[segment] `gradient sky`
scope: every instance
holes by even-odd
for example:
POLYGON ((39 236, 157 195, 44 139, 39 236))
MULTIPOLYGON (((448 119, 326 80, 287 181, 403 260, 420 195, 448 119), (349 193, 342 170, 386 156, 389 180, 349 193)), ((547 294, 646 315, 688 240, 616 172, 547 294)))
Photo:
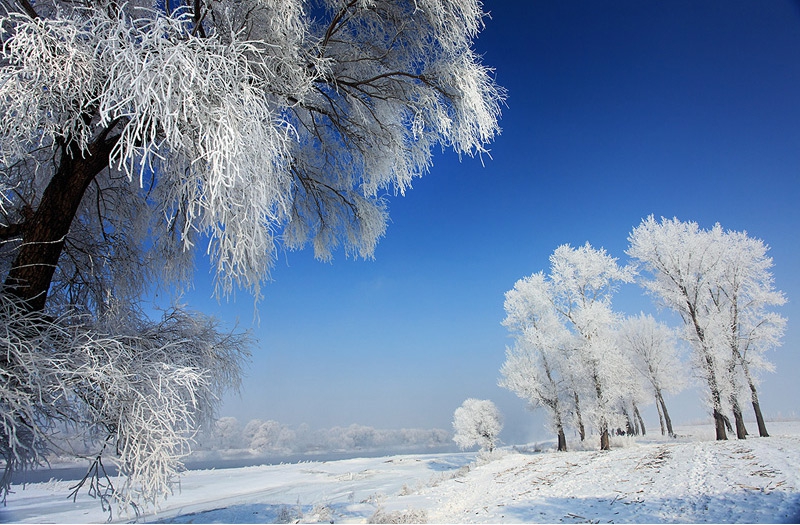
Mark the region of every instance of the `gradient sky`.
MULTIPOLYGON (((761 399, 766 416, 799 414, 800 265, 800 7, 787 0, 665 0, 661 1, 485 0, 484 8, 492 14, 475 45, 510 95, 501 120, 503 132, 491 147, 491 159, 459 159, 452 153, 437 154, 431 173, 417 180, 405 197, 390 197, 391 224, 372 261, 352 260, 339 253, 331 264, 316 262, 310 250, 281 254, 257 310, 261 321, 253 324, 253 301, 244 294, 222 305, 210 299, 210 279, 201 265, 194 290, 183 298, 191 306, 251 329, 258 340, 240 395, 227 398, 221 412, 244 421, 255 417, 320 428, 355 423, 382 428, 422 427, 451 429, 452 413, 468 396, 494 400, 504 414, 507 426, 500 438, 510 444, 547 436, 540 419, 511 393, 496 386, 509 337, 502 326, 504 293, 520 278, 548 267, 548 257, 558 245, 592 243, 626 263, 627 234, 649 214, 745 231, 771 245, 776 285, 790 301, 779 311, 789 319, 783 346, 770 354, 778 372, 764 376, 761 399)), ((678 423, 707 417, 697 390, 666 400, 678 423)), ((630 314, 657 311, 636 285, 626 285, 614 299, 615 309, 630 314)), ((644 415, 652 430, 658 422, 652 405, 644 415)))

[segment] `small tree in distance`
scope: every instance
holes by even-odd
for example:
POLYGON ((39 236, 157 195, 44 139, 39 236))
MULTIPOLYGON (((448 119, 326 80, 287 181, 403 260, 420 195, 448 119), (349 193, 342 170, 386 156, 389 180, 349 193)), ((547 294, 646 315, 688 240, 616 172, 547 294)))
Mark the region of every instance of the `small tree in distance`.
POLYGON ((454 440, 461 449, 466 449, 478 444, 484 450, 493 451, 498 441, 498 436, 503 427, 501 414, 493 401, 470 398, 463 402, 461 406, 455 410, 453 423, 454 433, 454 440))

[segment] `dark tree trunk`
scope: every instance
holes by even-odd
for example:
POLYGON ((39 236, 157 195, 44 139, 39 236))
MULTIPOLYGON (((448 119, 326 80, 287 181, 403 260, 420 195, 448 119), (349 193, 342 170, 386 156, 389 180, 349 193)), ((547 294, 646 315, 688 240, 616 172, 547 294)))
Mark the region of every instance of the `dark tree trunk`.
MULTIPOLYGON (((626 408, 622 408, 623 414, 626 420, 625 435, 634 435, 634 425, 628 412, 626 408)), ((618 432, 619 435, 619 429, 618 432)))
POLYGON ((607 425, 604 424, 601 430, 600 443, 600 450, 610 450, 609 432, 608 431, 607 425))
POLYGON ((578 393, 574 390, 574 397, 576 413, 580 438, 582 443, 585 439, 586 434, 585 429, 582 419, 580 404, 578 393))
POLYGON ((60 162, 50 182, 44 191, 38 207, 22 224, 22 243, 5 281, 4 291, 23 301, 30 311, 40 311, 44 309, 50 285, 72 223, 87 188, 96 175, 108 166, 108 156, 117 139, 106 140, 105 134, 101 134, 90 146, 88 153, 82 153, 72 146, 68 145, 61 148, 60 162))
MULTIPOLYGON (((715 428, 716 440, 727 440, 726 427, 730 427, 730 424, 724 415, 721 410, 721 398, 719 390, 716 387, 716 380, 711 380, 709 381, 711 389, 713 409, 712 411, 715 423, 715 428)), ((710 378, 715 379, 714 375, 712 372, 710 378)))
POLYGON ((759 437, 769 437, 769 435, 766 428, 765 423, 760 407, 757 397, 755 394, 752 403, 754 409, 758 427, 759 429, 759 437))
MULTIPOLYGON (((557 393, 554 397, 547 405, 552 409, 556 426, 558 439, 558 451, 567 451, 566 439, 564 433, 562 412, 561 411, 561 405, 557 393)), ((554 391, 558 390, 556 382, 553 379, 548 361, 544 355, 542 355, 542 362, 543 362, 547 378, 554 391)))
POLYGON ((726 430, 730 433, 734 431, 734 428, 730 421, 730 418, 726 415, 723 414, 722 417, 726 430))
POLYGON ((759 431, 759 437, 769 437, 761 410, 755 383, 750 375, 749 368, 743 359, 742 363, 751 393, 751 402, 754 410, 759 431))
POLYGON ((655 404, 658 412, 660 428, 662 436, 665 435, 665 424, 663 412, 661 406, 659 402, 659 398, 658 393, 656 395, 655 404))
POLYGON ((638 422, 641 429, 641 433, 643 436, 646 435, 646 430, 643 419, 641 416, 640 412, 638 409, 637 405, 635 403, 633 404, 634 416, 638 422))
POLYGON ((733 394, 730 399, 734 416, 737 439, 746 439, 747 431, 745 426, 741 408, 739 404, 737 396, 733 394))
POLYGON ((713 411, 713 415, 715 423, 715 431, 717 440, 727 440, 726 427, 726 418, 716 407, 713 411))
POLYGON ((601 450, 610 450, 608 423, 605 413, 606 405, 600 381, 598 376, 596 368, 592 374, 594 383, 597 400, 599 406, 600 414, 601 414, 599 428, 601 435, 600 441, 601 445, 601 450))
POLYGON ((663 411, 664 417, 666 424, 669 437, 676 437, 672 427, 672 423, 666 406, 662 395, 660 389, 657 392, 657 405, 659 405, 660 403, 661 411, 663 411))
POLYGON ((701 345, 702 355, 705 366, 706 379, 708 383, 712 400, 713 414, 715 425, 716 440, 727 440, 727 436, 725 428, 726 423, 725 418, 721 411, 721 395, 717 380, 713 358, 708 348, 706 348, 706 342, 704 330, 700 324, 695 307, 689 299, 689 295, 684 288, 683 294, 687 299, 686 303, 687 309, 697 336, 701 345))
POLYGON ((567 445, 564 431, 562 426, 558 426, 558 451, 565 452, 567 451, 567 445))

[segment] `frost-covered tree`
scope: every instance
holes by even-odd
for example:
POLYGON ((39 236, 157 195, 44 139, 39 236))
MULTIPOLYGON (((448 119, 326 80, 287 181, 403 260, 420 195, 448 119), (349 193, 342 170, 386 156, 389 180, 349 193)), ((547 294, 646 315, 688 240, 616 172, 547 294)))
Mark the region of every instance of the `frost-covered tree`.
POLYGON ((217 393, 238 381, 239 362, 248 342, 245 336, 222 333, 214 319, 177 310, 166 313, 160 322, 139 321, 135 324, 115 316, 104 316, 99 319, 71 314, 51 318, 40 312, 23 310, 18 303, 0 293, 0 313, 5 323, 0 331, 0 352, 5 361, 0 369, 0 452, 5 460, 2 490, 8 490, 13 471, 38 462, 45 451, 61 447, 57 440, 60 427, 72 427, 88 443, 95 443, 93 451, 85 456, 91 461, 90 473, 79 486, 88 481, 92 484, 94 494, 110 504, 114 499, 125 508, 156 503, 169 489, 181 469, 180 459, 189 453, 192 437, 200 423, 207 422, 218 401, 217 393), (103 465, 109 454, 126 478, 123 485, 115 488, 102 482, 105 478, 103 465))
POLYGON ((562 377, 570 396, 568 408, 568 424, 576 429, 581 442, 586 440, 585 408, 588 407, 587 401, 594 395, 585 380, 589 375, 585 366, 578 353, 579 341, 574 334, 571 338, 572 344, 563 347, 562 366, 560 370, 562 377))
POLYGON ((240 448, 242 444, 242 430, 239 421, 234 417, 223 417, 216 420, 212 428, 212 442, 213 448, 223 450, 240 448))
POLYGON ((573 393, 563 376, 569 347, 572 343, 572 335, 560 320, 552 302, 550 285, 543 272, 518 280, 513 289, 505 293, 505 305, 506 317, 503 323, 515 338, 514 346, 506 349, 506 360, 500 370, 502 376, 499 385, 510 390, 529 403, 530 408, 544 407, 547 411, 550 424, 556 433, 559 452, 567 450, 565 431, 567 408, 572 400, 573 393))
POLYGON ((269 420, 262 423, 253 431, 253 435, 248 444, 248 448, 262 453, 281 454, 291 453, 294 449, 296 438, 295 432, 287 426, 276 421, 269 420))
POLYGON ((628 317, 621 325, 617 334, 619 345, 626 354, 638 375, 646 382, 652 391, 659 416, 662 436, 666 431, 671 438, 675 436, 668 410, 663 396, 665 392, 678 393, 686 386, 686 379, 683 372, 683 366, 678 357, 674 331, 651 316, 641 313, 637 316, 628 317))
MULTIPOLYGON (((156 487, 145 497, 152 502, 168 492, 168 477, 179 465, 165 437, 179 427, 189 436, 216 392, 237 382, 241 338, 227 337, 204 318, 181 310, 161 322, 150 322, 137 304, 156 282, 164 291, 189 283, 196 250, 204 250, 215 270, 217 295, 226 296, 239 286, 258 296, 279 248, 294 249, 311 244, 317 257, 328 260, 339 246, 348 254, 370 257, 387 223, 386 191, 405 193, 414 178, 429 170, 434 146, 450 147, 459 154, 481 154, 499 130, 497 122, 503 93, 471 47, 486 17, 479 0, 300 0, 116 1, 5 0, 0 23, 0 256, 3 325, 9 327, 0 352, 1 397, 0 453, 6 465, 0 488, 5 496, 11 471, 37 461, 48 445, 48 429, 58 418, 86 426, 125 453, 118 459, 135 486, 156 487), (185 415, 170 432, 161 427, 123 433, 125 418, 110 408, 106 386, 116 374, 139 381, 130 395, 160 396, 160 404, 185 403, 185 415), (172 388, 161 388, 167 370, 180 370, 172 388), (160 462, 148 472, 133 465, 160 462), (148 447, 158 447, 160 454, 147 456, 148 447)), ((169 427, 171 415, 151 419, 169 427)))
MULTIPOLYGON (((616 409, 624 419, 625 425, 625 434, 630 435, 637 436, 641 434, 646 436, 646 427, 639 408, 648 404, 650 397, 648 394, 646 386, 633 366, 626 366, 620 370, 620 374, 628 374, 628 377, 622 379, 621 386, 621 392, 615 403, 616 409)), ((625 352, 623 348, 620 348, 623 358, 627 360, 629 356, 625 352)), ((626 365, 632 365, 629 361, 626 365)))
POLYGON ((462 450, 477 445, 491 453, 497 445, 499 434, 502 429, 502 416, 493 401, 470 398, 463 402, 461 406, 455 410, 453 422, 454 435, 453 439, 462 450))
MULTIPOLYGON (((631 274, 602 249, 595 249, 587 243, 578 249, 564 244, 558 247, 550 257, 550 273, 546 275, 542 272, 521 280, 506 295, 506 318, 504 323, 518 340, 515 347, 507 352, 507 359, 501 371, 504 377, 501 383, 534 405, 548 407, 555 430, 563 432, 564 418, 561 407, 571 404, 582 440, 584 436, 583 418, 587 417, 601 433, 601 450, 609 449, 609 426, 616 417, 615 408, 620 408, 621 398, 631 393, 630 385, 626 385, 629 367, 614 341, 614 331, 618 316, 611 309, 611 298, 618 283, 631 281, 631 274)), ((559 450, 566 449, 566 441, 559 432, 559 450)))
POLYGON ((715 422, 717 439, 727 439, 725 408, 730 407, 734 414, 738 438, 745 438, 746 430, 738 400, 742 375, 750 391, 751 399, 762 437, 768 435, 761 412, 753 370, 771 370, 771 364, 764 358, 764 352, 780 344, 786 320, 772 309, 786 301, 781 293, 775 290, 771 273, 772 261, 766 254, 767 248, 762 241, 748 237, 745 232, 724 231, 718 223, 710 230, 701 229, 696 223, 664 219, 659 224, 651 215, 631 232, 629 254, 652 272, 653 278, 645 282, 646 288, 667 306, 681 314, 686 328, 686 337, 694 349, 695 365, 708 385, 710 403, 715 422))
POLYGON ((772 371, 773 367, 764 355, 766 351, 780 345, 786 319, 772 309, 787 302, 784 295, 775 289, 771 268, 774 262, 767 255, 768 248, 762 240, 749 237, 746 232, 728 231, 715 227, 710 233, 722 244, 724 252, 722 265, 713 284, 712 300, 716 314, 718 327, 730 351, 728 371, 732 385, 731 397, 737 424, 737 432, 740 439, 746 431, 741 410, 737 414, 738 376, 742 375, 747 386, 761 437, 768 437, 757 393, 758 378, 756 374, 763 370, 772 371))
POLYGON ((675 219, 662 219, 660 223, 651 215, 632 231, 629 237, 630 246, 627 253, 652 273, 652 278, 643 282, 644 287, 666 306, 680 313, 684 323, 686 338, 694 350, 694 365, 708 386, 709 402, 715 422, 716 439, 721 440, 727 439, 723 402, 726 387, 724 365, 727 352, 721 352, 718 343, 713 336, 716 327, 711 302, 712 290, 718 274, 723 266, 723 252, 721 244, 713 241, 711 234, 692 222, 685 223, 675 219))
POLYGON ((559 246, 550 257, 551 300, 562 321, 575 336, 573 366, 582 371, 586 387, 594 396, 594 403, 590 410, 585 410, 600 434, 601 450, 609 450, 609 427, 616 419, 614 406, 629 390, 625 382, 630 375, 627 370, 628 366, 614 339, 614 330, 619 317, 611 308, 611 299, 619 283, 631 282, 631 275, 628 269, 620 267, 614 258, 607 254, 604 249, 595 249, 588 243, 581 247, 573 248, 568 245, 559 246))
POLYGON ((349 447, 356 449, 368 448, 374 445, 378 436, 374 428, 356 424, 352 424, 347 429, 345 434, 349 447))

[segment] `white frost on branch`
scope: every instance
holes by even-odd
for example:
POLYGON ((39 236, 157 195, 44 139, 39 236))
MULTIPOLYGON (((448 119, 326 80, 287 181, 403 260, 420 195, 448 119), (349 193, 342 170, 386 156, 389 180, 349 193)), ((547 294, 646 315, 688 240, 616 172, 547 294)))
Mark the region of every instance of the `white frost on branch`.
MULTIPOLYGON (((154 236, 155 244, 174 242, 186 250, 205 238, 216 276, 219 294, 228 295, 236 286, 251 290, 258 298, 280 244, 293 249, 311 243, 318 258, 329 259, 340 244, 347 254, 370 257, 388 221, 384 192, 405 192, 413 179, 430 169, 433 147, 451 147, 460 154, 481 154, 499 131, 497 122, 504 95, 471 47, 485 16, 478 0, 397 2, 329 2, 327 19, 315 20, 305 14, 304 3, 293 0, 270 3, 231 0, 210 3, 200 33, 189 8, 181 6, 170 14, 129 4, 117 9, 59 7, 52 16, 33 19, 16 13, 0 18, 4 41, 0 74, 0 161, 4 178, 26 177, 34 170, 47 184, 47 159, 36 153, 61 143, 72 144, 80 155, 90 154, 90 142, 105 132, 115 143, 109 161, 148 193, 149 212, 163 217, 163 224, 140 234, 154 236), (12 168, 28 163, 33 165, 17 174, 12 168)), ((19 201, 36 203, 41 185, 19 201)), ((183 278, 186 272, 179 269, 166 277, 183 278)))
POLYGON ((0 350, 9 364, 0 371, 0 398, 4 407, 0 417, 5 472, 0 489, 5 497, 13 470, 44 461, 44 454, 61 446, 55 438, 59 425, 75 426, 94 447, 88 458, 100 457, 117 464, 124 475, 121 484, 107 494, 125 507, 156 503, 170 493, 171 485, 182 468, 180 459, 188 453, 198 423, 210 420, 219 401, 217 393, 238 385, 240 360, 246 354, 247 336, 219 333, 214 319, 176 309, 167 313, 159 323, 132 322, 124 326, 118 318, 96 322, 86 316, 64 316, 53 320, 36 313, 27 312, 0 294, 0 350))
POLYGON ((502 417, 497 407, 492 401, 469 398, 463 402, 461 406, 456 409, 454 413, 453 423, 454 435, 453 439, 460 448, 465 449, 477 445, 483 450, 493 451, 496 446, 503 426, 502 417))

